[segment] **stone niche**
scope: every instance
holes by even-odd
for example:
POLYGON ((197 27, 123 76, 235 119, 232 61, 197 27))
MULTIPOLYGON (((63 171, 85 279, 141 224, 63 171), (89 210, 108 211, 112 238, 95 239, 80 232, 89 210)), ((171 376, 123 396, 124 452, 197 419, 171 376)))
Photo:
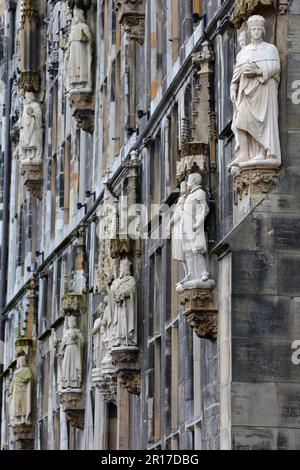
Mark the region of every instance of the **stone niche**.
POLYGON ((29 160, 21 162, 21 173, 24 178, 24 185, 33 196, 41 200, 43 192, 43 165, 42 161, 29 160))
POLYGON ((187 289, 179 293, 179 298, 180 302, 184 307, 184 316, 188 324, 199 338, 207 339, 213 341, 217 340, 218 328, 218 311, 215 306, 217 301, 214 297, 215 291, 214 292, 215 285, 215 281, 209 281, 207 286, 191 289, 187 289))
POLYGON ((142 45, 144 43, 145 33, 145 0, 115 0, 115 12, 117 13, 119 22, 122 26, 124 30, 128 35, 130 39, 135 41, 142 45))

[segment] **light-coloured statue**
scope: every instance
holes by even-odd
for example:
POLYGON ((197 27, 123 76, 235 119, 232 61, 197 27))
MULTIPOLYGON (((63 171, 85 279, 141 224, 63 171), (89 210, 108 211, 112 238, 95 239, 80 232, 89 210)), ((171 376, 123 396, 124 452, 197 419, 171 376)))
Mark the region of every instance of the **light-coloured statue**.
POLYGON ((231 86, 231 97, 234 107, 233 123, 232 127, 236 140, 236 157, 230 166, 246 167, 260 165, 273 168, 279 167, 281 163, 281 152, 279 135, 278 112, 278 88, 281 68, 278 50, 274 45, 264 42, 263 38, 265 34, 265 20, 262 16, 254 15, 248 21, 248 32, 252 43, 244 47, 238 55, 231 86))
POLYGON ((190 288, 199 287, 200 284, 209 280, 206 257, 207 253, 207 246, 204 226, 205 220, 209 212, 205 191, 201 188, 202 178, 199 173, 194 173, 189 176, 187 184, 187 189, 188 195, 184 204, 181 224, 182 228, 182 247, 188 270, 188 281, 185 279, 178 284, 177 289, 190 288))
POLYGON ((112 284, 110 293, 110 297, 112 305, 113 321, 113 343, 114 347, 123 346, 136 346, 137 342, 137 310, 136 287, 136 283, 135 278, 130 274, 131 264, 127 258, 120 261, 120 275, 112 284))
POLYGON ((17 368, 14 373, 10 387, 9 393, 11 397, 10 408, 10 425, 13 426, 19 424, 25 424, 30 425, 32 422, 32 391, 33 375, 31 369, 26 366, 26 360, 24 356, 22 356, 17 359, 17 368))
POLYGON ((79 91, 88 93, 92 93, 92 72, 93 38, 89 26, 85 23, 84 12, 75 6, 73 13, 73 19, 65 59, 65 89, 69 92, 79 91))
MULTIPOLYGON (((95 320, 93 328, 93 360, 95 368, 101 368, 102 362, 109 353, 111 347, 112 339, 112 318, 110 308, 108 302, 108 298, 106 297, 103 303, 100 304, 97 310, 99 317, 95 320)), ((108 359, 110 360, 110 356, 108 359)))
POLYGON ((20 158, 21 162, 30 161, 42 162, 43 144, 43 131, 42 112, 40 104, 36 101, 33 93, 29 93, 27 92, 25 96, 25 102, 23 112, 20 123, 20 158))
POLYGON ((62 389, 80 389, 82 382, 82 358, 84 339, 81 331, 77 328, 76 321, 76 317, 71 316, 66 318, 67 329, 65 330, 60 347, 59 358, 61 361, 61 372, 60 385, 62 389))
POLYGON ((240 48, 240 52, 246 45, 246 31, 244 30, 245 31, 241 31, 241 32, 238 36, 238 43, 240 48))
POLYGON ((183 249, 182 236, 183 230, 182 230, 184 206, 186 198, 186 185, 185 181, 180 184, 180 196, 176 205, 174 213, 170 221, 169 227, 167 231, 167 238, 171 238, 172 246, 172 257, 175 261, 180 262, 183 264, 185 272, 185 276, 189 275, 188 274, 188 270, 184 252, 183 249))

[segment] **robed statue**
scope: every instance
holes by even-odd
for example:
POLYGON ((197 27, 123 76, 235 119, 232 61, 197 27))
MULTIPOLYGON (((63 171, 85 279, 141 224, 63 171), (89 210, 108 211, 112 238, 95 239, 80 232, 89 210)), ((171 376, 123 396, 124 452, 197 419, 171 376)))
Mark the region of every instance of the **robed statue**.
POLYGON ((32 391, 33 375, 31 369, 26 364, 26 360, 24 356, 22 356, 17 359, 17 367, 14 373, 10 387, 9 394, 11 398, 10 405, 10 425, 13 426, 19 424, 25 424, 30 425, 32 421, 32 391))
POLYGON ((92 93, 92 72, 93 38, 89 27, 86 23, 84 16, 84 12, 76 6, 74 9, 71 29, 65 59, 65 88, 67 92, 80 91, 88 93, 92 93))
POLYGON ((63 336, 60 347, 59 356, 61 363, 61 371, 60 384, 62 389, 80 389, 82 382, 82 360, 84 339, 80 329, 77 328, 76 321, 76 317, 71 316, 66 318, 67 327, 63 336))
POLYGON ((234 108, 234 112, 232 128, 235 136, 236 145, 235 152, 235 158, 230 167, 262 166, 279 167, 281 163, 281 154, 278 117, 279 113, 278 98, 278 90, 281 68, 278 49, 274 45, 264 41, 265 32, 265 20, 262 16, 254 15, 248 19, 248 33, 252 42, 243 48, 238 55, 231 85, 231 98, 234 108))

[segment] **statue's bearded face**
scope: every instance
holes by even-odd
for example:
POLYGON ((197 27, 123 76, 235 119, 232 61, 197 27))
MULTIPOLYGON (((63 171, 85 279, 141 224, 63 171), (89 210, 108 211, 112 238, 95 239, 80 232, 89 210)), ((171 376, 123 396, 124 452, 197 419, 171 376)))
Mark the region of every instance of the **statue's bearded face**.
POLYGON ((263 39, 264 35, 264 27, 257 25, 253 25, 249 30, 250 35, 252 39, 258 40, 263 39))

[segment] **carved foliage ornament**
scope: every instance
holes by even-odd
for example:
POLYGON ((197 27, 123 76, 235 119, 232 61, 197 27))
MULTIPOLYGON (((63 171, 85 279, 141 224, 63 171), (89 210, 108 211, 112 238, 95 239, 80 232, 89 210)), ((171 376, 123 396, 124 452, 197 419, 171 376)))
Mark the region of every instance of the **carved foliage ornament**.
POLYGON ((262 170, 250 170, 240 171, 234 179, 234 189, 238 195, 240 200, 241 200, 249 194, 250 186, 253 185, 254 187, 253 189, 263 194, 267 194, 272 188, 278 184, 280 177, 278 171, 266 170, 260 169, 262 170))

